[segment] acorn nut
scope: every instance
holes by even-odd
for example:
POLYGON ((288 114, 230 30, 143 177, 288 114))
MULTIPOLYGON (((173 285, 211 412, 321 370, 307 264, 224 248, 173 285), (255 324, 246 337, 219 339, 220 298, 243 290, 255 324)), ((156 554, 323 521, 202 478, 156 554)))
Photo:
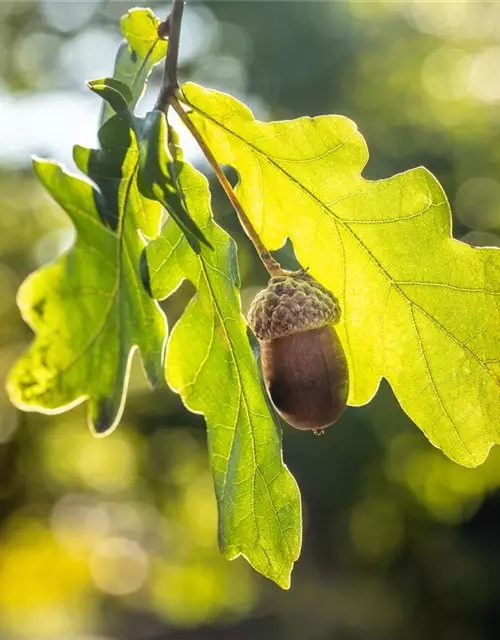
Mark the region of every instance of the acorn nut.
POLYGON ((312 430, 320 435, 324 428, 336 422, 346 405, 349 386, 348 368, 344 351, 333 325, 339 321, 340 311, 338 302, 331 292, 306 273, 272 277, 267 288, 259 293, 254 300, 248 314, 248 323, 260 343, 262 373, 268 393, 279 415, 292 426, 301 430, 312 430))

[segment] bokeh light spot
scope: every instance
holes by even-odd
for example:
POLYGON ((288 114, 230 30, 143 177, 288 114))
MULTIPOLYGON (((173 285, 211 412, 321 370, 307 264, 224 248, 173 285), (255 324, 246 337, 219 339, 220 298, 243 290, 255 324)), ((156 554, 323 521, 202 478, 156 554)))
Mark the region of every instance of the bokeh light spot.
POLYGON ((370 497, 355 505, 350 516, 350 532, 352 544, 360 555, 369 559, 387 556, 391 556, 398 547, 402 539, 403 533, 402 517, 397 506, 389 497, 381 496, 377 497, 370 497))
POLYGON ((477 230, 485 230, 500 227, 500 182, 494 179, 482 177, 477 177, 469 179, 458 188, 454 201, 454 211, 457 216, 467 227, 477 230))
POLYGON ((92 17, 99 7, 99 2, 83 2, 80 0, 65 0, 65 2, 54 2, 54 0, 41 0, 40 7, 42 14, 49 25, 53 28, 61 32, 65 33, 81 29, 92 17))
POLYGON ((123 596, 137 591, 143 584, 147 577, 149 562, 148 555, 136 541, 118 537, 106 539, 100 543, 91 558, 90 563, 91 574, 95 584, 102 591, 117 596, 123 596))

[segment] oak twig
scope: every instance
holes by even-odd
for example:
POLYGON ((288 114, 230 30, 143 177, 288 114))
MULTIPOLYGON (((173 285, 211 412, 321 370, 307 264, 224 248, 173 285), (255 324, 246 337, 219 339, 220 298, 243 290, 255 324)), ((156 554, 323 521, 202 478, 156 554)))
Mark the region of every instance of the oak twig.
POLYGON ((154 109, 166 112, 169 104, 169 98, 179 86, 177 74, 181 26, 184 8, 185 0, 173 0, 171 12, 165 21, 160 24, 158 29, 159 37, 164 37, 164 33, 168 32, 168 46, 167 55, 165 61, 162 83, 154 109))
POLYGON ((194 138, 207 159, 233 207, 243 228, 254 246, 262 262, 270 275, 275 276, 289 273, 276 261, 260 239, 227 178, 211 150, 177 98, 179 86, 177 74, 180 35, 184 4, 184 0, 173 0, 171 14, 159 27, 159 36, 162 37, 167 31, 169 35, 169 42, 162 83, 154 109, 167 113, 168 107, 171 106, 194 138))

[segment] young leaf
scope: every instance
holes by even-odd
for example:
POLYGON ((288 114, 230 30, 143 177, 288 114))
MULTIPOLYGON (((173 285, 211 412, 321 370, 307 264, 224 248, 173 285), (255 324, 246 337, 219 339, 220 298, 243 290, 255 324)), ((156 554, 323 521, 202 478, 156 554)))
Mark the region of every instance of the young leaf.
POLYGON ((61 411, 89 398, 89 422, 96 433, 108 432, 118 422, 124 402, 132 353, 138 347, 148 379, 153 386, 162 379, 162 355, 166 329, 165 320, 157 305, 144 290, 139 274, 139 259, 145 245, 137 230, 150 237, 157 235, 161 208, 159 203, 142 198, 137 185, 138 147, 126 122, 115 116, 100 129, 101 150, 91 150, 75 146, 75 161, 92 179, 97 186, 70 174, 55 162, 35 159, 34 170, 42 184, 67 213, 75 225, 77 240, 71 250, 54 263, 32 274, 22 285, 18 294, 18 303, 25 320, 37 334, 34 343, 15 365, 9 376, 8 390, 13 403, 26 410, 61 411))
POLYGON ((219 510, 219 540, 222 552, 231 560, 242 553, 254 568, 284 588, 289 588, 291 568, 300 551, 301 533, 300 497, 295 481, 282 462, 280 435, 262 391, 240 307, 235 242, 212 220, 207 180, 187 164, 177 164, 179 182, 189 211, 214 247, 213 251, 203 246, 199 255, 194 252, 176 224, 170 218, 160 236, 147 247, 145 263, 148 285, 155 297, 163 299, 172 293, 186 277, 196 286, 197 293, 172 331, 167 348, 166 375, 169 385, 180 393, 186 406, 192 411, 204 413, 207 422, 211 464, 219 510))
MULTIPOLYGON (((150 9, 134 8, 121 18, 121 28, 125 39, 120 46, 116 57, 113 78, 127 84, 131 91, 133 98, 128 105, 132 112, 144 93, 149 75, 153 67, 165 58, 167 50, 167 41, 159 38, 157 31, 160 22, 150 9)), ((113 115, 111 105, 104 103, 101 119, 101 125, 113 115)))
POLYGON ((183 87, 184 96, 192 108, 191 118, 221 163, 232 165, 240 174, 239 197, 266 246, 275 250, 290 236, 300 263, 340 298, 343 318, 338 330, 348 357, 351 377, 350 404, 361 405, 371 400, 383 376, 389 381, 405 411, 427 435, 431 442, 456 462, 474 467, 484 460, 492 444, 500 442, 500 343, 498 330, 500 314, 500 252, 493 248, 474 249, 451 238, 449 204, 437 180, 422 167, 380 181, 369 181, 360 176, 368 158, 367 146, 351 120, 336 115, 265 124, 255 121, 249 109, 230 96, 189 84, 183 87))

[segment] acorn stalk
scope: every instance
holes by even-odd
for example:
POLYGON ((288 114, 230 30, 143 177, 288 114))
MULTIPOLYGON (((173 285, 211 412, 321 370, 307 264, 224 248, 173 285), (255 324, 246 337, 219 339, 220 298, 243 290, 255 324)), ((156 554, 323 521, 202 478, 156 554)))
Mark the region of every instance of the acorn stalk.
POLYGON ((252 304, 248 316, 248 323, 260 343, 262 372, 267 391, 279 415, 293 427, 303 430, 312 430, 317 433, 336 422, 346 405, 349 387, 348 367, 344 351, 333 325, 340 320, 340 308, 336 297, 307 273, 271 277, 267 288, 258 294, 252 304))

